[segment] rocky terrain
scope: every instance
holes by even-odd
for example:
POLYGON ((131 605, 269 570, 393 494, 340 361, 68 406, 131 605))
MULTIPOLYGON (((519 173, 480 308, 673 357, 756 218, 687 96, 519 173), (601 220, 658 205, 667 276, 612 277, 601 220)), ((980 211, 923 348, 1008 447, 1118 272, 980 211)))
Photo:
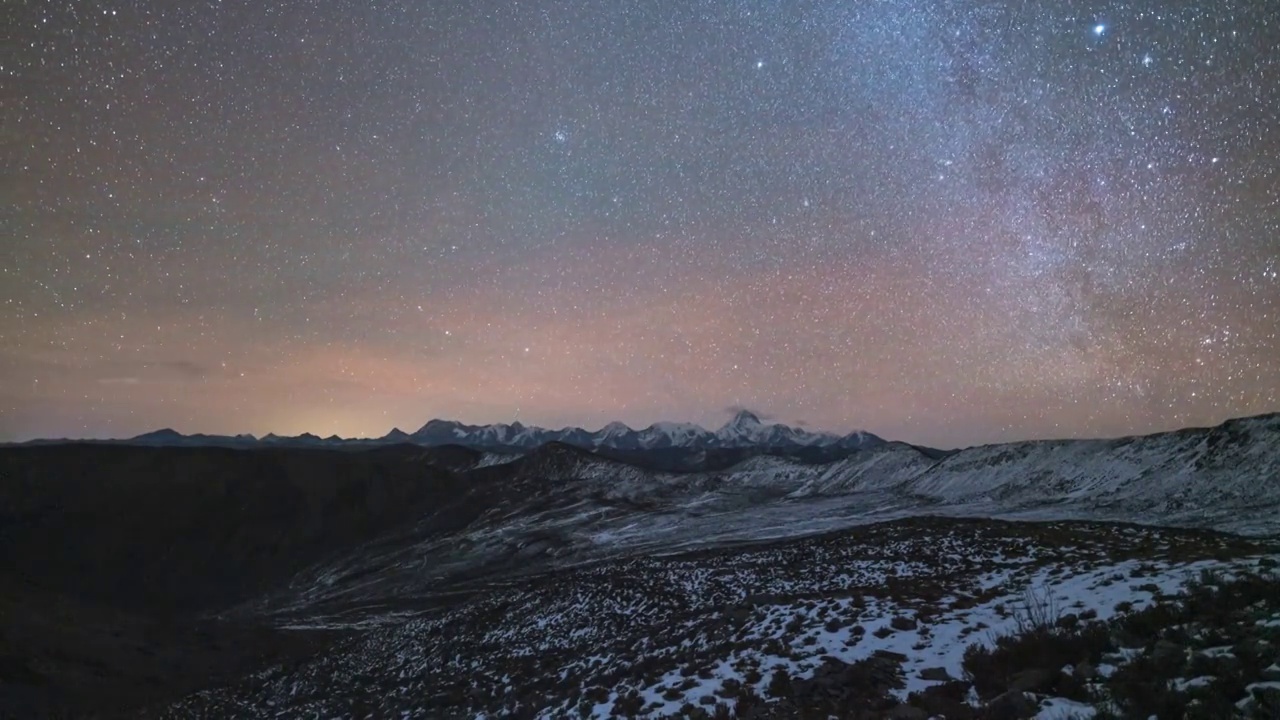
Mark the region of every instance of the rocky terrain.
POLYGON ((933 717, 1138 717, 1171 693, 1220 710, 1225 697, 1240 717, 1267 711, 1274 672, 1267 663, 1280 608, 1268 603, 1280 513, 1280 415, 1233 420, 1218 427, 1107 441, 1028 442, 943 453, 882 441, 832 459, 748 448, 689 450, 680 466, 557 442, 530 449, 384 444, 362 449, 65 444, 0 448, 0 717, 676 717, 933 717), (1041 675, 1015 679, 999 657, 1020 652, 1015 637, 1063 644, 1072 656, 1056 667, 1019 663, 1041 675), (1168 675, 1159 692, 1132 695, 1132 665, 1168 675), (1256 600, 1242 606, 1202 599, 1229 586, 1256 600), (1148 617, 1179 618, 1170 637, 1148 617), (1202 650, 1218 656, 1214 668, 1194 659, 1202 650), (1174 668, 1170 642, 1188 662, 1174 668))

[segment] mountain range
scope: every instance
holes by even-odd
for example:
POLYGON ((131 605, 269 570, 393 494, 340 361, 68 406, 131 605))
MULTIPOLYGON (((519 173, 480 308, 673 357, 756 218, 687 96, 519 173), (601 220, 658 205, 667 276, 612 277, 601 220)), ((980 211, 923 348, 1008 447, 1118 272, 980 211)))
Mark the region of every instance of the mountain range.
MULTIPOLYGON (((939 452, 865 436, 828 436, 769 424, 743 412, 716 432, 670 423, 637 431, 615 423, 594 433, 437 422, 378 440, 185 436, 168 430, 127 441, 0 447, 0 711, 0 717, 84 716, 182 718, 249 717, 609 718, 643 695, 636 717, 705 717, 688 712, 745 684, 764 695, 780 663, 798 683, 822 681, 830 669, 889 660, 902 673, 872 719, 929 716, 896 712, 944 673, 960 678, 968 645, 1014 628, 1006 609, 1025 601, 1024 588, 1055 587, 1067 608, 1113 614, 1134 601, 1153 602, 1188 576, 1236 571, 1222 562, 1280 563, 1280 413, 1230 420, 1217 426, 1114 439, 1027 441, 939 452), (651 458, 673 454, 699 459, 673 471, 651 458), (829 451, 850 437, 866 443, 860 450, 829 451)), ((766 720, 797 716, 783 701, 771 700, 774 715, 738 715, 766 720)))
POLYGON ((271 434, 259 438, 246 434, 232 436, 199 434, 185 435, 168 428, 137 436, 121 442, 158 446, 243 446, 265 444, 280 446, 363 446, 406 443, 429 447, 455 445, 485 450, 529 450, 551 443, 562 443, 585 449, 618 451, 751 449, 787 452, 811 450, 839 453, 861 450, 885 444, 885 440, 871 433, 858 431, 845 435, 811 431, 778 423, 767 422, 748 410, 741 410, 715 432, 691 423, 659 422, 638 430, 619 422, 611 422, 595 432, 576 427, 548 429, 516 422, 485 425, 470 425, 455 421, 437 419, 429 421, 415 432, 407 433, 397 428, 380 438, 348 439, 335 436, 323 438, 309 433, 297 436, 279 436, 271 434))

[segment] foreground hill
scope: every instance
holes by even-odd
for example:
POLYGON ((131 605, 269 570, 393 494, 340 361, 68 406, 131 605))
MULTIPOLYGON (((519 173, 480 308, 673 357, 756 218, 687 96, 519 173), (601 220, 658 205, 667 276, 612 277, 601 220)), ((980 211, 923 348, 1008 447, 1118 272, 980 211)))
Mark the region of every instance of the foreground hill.
MULTIPOLYGON (((1026 714, 1007 714, 996 699, 1004 690, 1023 686, 1070 709, 1089 709, 1059 695, 1074 691, 1055 681, 1065 661, 1102 663, 1106 649, 1118 653, 1102 671, 1112 673, 1134 655, 1102 642, 1083 656, 1073 650, 1037 657, 1015 669, 1044 674, 1019 678, 993 673, 970 701, 966 649, 1016 631, 1031 619, 1072 629, 1153 607, 1199 573, 1240 578, 1275 566, 1278 547, 1211 533, 1086 523, 1012 523, 984 520, 915 519, 881 523, 835 534, 728 550, 622 559, 516 581, 493 579, 466 601, 429 609, 405 604, 355 616, 294 616, 286 625, 296 631, 347 631, 352 640, 300 663, 280 663, 247 681, 195 694, 162 711, 163 718, 281 717, 536 718, 698 718, 719 717, 764 718, 829 717, 883 720, 1030 718, 1040 699, 1021 698, 1026 714)), ((1273 602, 1250 606, 1247 623, 1224 641, 1209 640, 1200 646, 1280 639, 1280 578, 1270 578, 1242 606, 1271 594, 1273 602)), ((1179 664, 1170 677, 1191 677, 1179 664)), ((1146 641, 1120 639, 1123 648, 1146 641)))
MULTIPOLYGON (((1207 528, 1258 536, 1280 533, 1280 415, 1233 420, 1221 426, 1115 440, 1014 443, 940 454, 903 444, 881 443, 827 463, 759 452, 725 456, 696 472, 673 472, 629 455, 554 443, 521 453, 401 444, 360 450, 259 446, 248 449, 87 444, 0 448, 0 691, 0 715, 38 716, 50 707, 134 710, 214 684, 230 689, 184 702, 171 716, 255 715, 248 709, 269 701, 284 717, 343 712, 324 692, 355 679, 399 699, 377 711, 446 718, 445 708, 502 713, 552 706, 534 666, 509 673, 510 691, 475 681, 462 689, 422 670, 448 648, 465 667, 498 669, 518 628, 476 618, 501 611, 548 629, 582 593, 627 603, 637 636, 596 667, 568 671, 551 716, 580 708, 588 690, 599 699, 586 714, 607 714, 627 692, 610 664, 637 662, 639 637, 662 636, 674 616, 707 623, 749 596, 775 595, 790 604, 870 593, 886 581, 864 578, 820 550, 832 543, 851 559, 873 551, 892 572, 934 577, 927 585, 949 596, 1005 586, 1013 571, 1048 553, 1060 559, 1058 577, 1091 577, 1128 559, 1150 558, 1100 522, 1179 526, 1189 532, 1159 531, 1158 545, 1181 548, 1161 561, 1169 583, 1191 562, 1257 557, 1270 546, 1197 532, 1207 528), (282 667, 269 683, 240 680, 274 663, 282 667), (1099 551, 1086 538, 1102 531, 1115 540, 1099 551), (1071 521, 1061 526, 1011 524, 996 520, 1071 521), (992 532, 1009 540, 987 549, 992 532)), ((597 631, 573 624, 558 630, 578 639, 563 645, 529 645, 530 657, 588 652, 597 631)), ((664 696, 665 713, 697 695, 632 679, 629 690, 664 696)), ((653 646, 645 651, 677 673, 675 651, 653 646)), ((762 673, 777 653, 753 646, 762 673)), ((762 644, 774 635, 738 628, 762 644)), ((791 668, 801 675, 816 671, 812 662, 791 668)))

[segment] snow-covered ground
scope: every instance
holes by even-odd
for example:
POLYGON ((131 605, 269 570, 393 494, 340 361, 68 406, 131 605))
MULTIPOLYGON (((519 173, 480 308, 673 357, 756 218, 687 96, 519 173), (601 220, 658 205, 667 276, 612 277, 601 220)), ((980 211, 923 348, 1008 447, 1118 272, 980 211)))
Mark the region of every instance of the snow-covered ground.
MULTIPOLYGON (((515 712, 604 717, 624 704, 644 718, 732 700, 733 690, 747 685, 762 695, 778 667, 802 683, 836 664, 887 663, 902 675, 898 700, 960 675, 964 649, 1011 631, 1019 623, 1014 609, 1028 587, 1067 611, 1105 620, 1124 602, 1140 608, 1204 569, 1231 571, 1276 550, 1264 537, 1251 540, 1206 531, 1229 531, 1260 536, 1280 534, 1280 414, 1232 421, 1218 427, 1109 441, 1032 442, 973 448, 940 458, 906 445, 882 444, 825 465, 761 455, 722 470, 686 473, 660 472, 564 446, 546 446, 526 456, 484 455, 463 484, 479 511, 445 533, 429 522, 329 559, 296 576, 288 588, 247 606, 243 612, 301 632, 322 627, 352 632, 349 642, 299 667, 274 669, 250 685, 189 699, 182 708, 198 718, 270 704, 296 715, 342 716, 342 699, 377 688, 377 714, 439 718, 441 708, 502 716, 515 712), (1199 529, 1159 529, 1128 523, 1199 529)), ((1065 718, 1080 710, 1065 699, 1049 700, 1040 717, 1065 718)))
MULTIPOLYGON (((396 615, 388 611, 349 644, 299 667, 275 669, 246 686, 189 698, 174 713, 181 717, 208 717, 249 707, 271 707, 290 716, 342 716, 347 698, 376 688, 378 713, 406 717, 441 717, 441 708, 498 718, 522 708, 544 718, 575 716, 606 718, 622 700, 639 701, 639 717, 657 718, 711 702, 732 703, 733 688, 747 684, 764 696, 774 671, 783 667, 798 682, 814 676, 829 659, 846 664, 886 656, 901 671, 902 685, 892 692, 900 699, 962 674, 964 648, 1015 630, 1027 589, 1062 612, 1107 619, 1123 601, 1139 609, 1207 569, 1228 573, 1251 568, 1274 550, 1221 536, 1130 526, 1062 523, 1034 524, 938 519, 909 519, 844 533, 712 552, 619 559, 550 575, 493 580, 470 600, 444 609, 396 615)), ((1061 699, 1041 708, 1042 718, 1070 717, 1071 703, 1061 699)), ((286 622, 297 627, 324 625, 324 619, 291 617, 286 622)))
MULTIPOLYGON (((684 679, 678 669, 668 672, 658 682, 639 689, 653 717, 675 716, 686 703, 699 704, 703 696, 734 704, 717 693, 727 681, 744 682, 742 668, 750 666, 766 672, 752 685, 759 695, 766 695, 771 672, 783 667, 794 680, 810 677, 827 656, 849 664, 885 652, 903 655, 904 686, 893 691, 900 700, 944 681, 921 678, 922 670, 941 667, 951 679, 965 677, 961 664, 966 648, 974 644, 990 645, 995 638, 1019 631, 1019 611, 1029 592, 1038 601, 1051 602, 1060 614, 1087 612, 1104 621, 1115 615, 1119 604, 1126 601, 1138 610, 1158 595, 1174 594, 1203 571, 1213 571, 1229 577, 1236 571, 1256 567, 1258 557, 1235 561, 1205 560, 1187 563, 1171 562, 1148 563, 1132 560, 1096 566, 1078 574, 1063 574, 1063 566, 1052 565, 1016 579, 1009 571, 986 572, 976 581, 979 591, 999 591, 981 604, 959 610, 946 609, 950 597, 940 601, 941 612, 921 622, 912 601, 876 599, 855 607, 853 598, 830 599, 816 606, 810 602, 791 602, 763 607, 764 617, 744 635, 752 649, 712 660, 710 678, 697 678, 697 683, 673 699, 664 699, 664 690, 679 686, 684 679), (832 629, 825 625, 834 617, 847 617, 854 614, 863 633, 855 635, 849 626, 832 629), (755 650, 766 640, 786 638, 784 655, 755 650), (891 626, 895 618, 910 618, 917 629, 901 632, 891 626), (1141 571, 1141 582, 1129 579, 1136 571, 1141 571)), ((1073 719, 1092 715, 1092 710, 1067 699, 1053 698, 1038 717, 1073 719)), ((609 718, 618 695, 615 691, 610 700, 593 706, 593 718, 609 718)), ((549 708, 539 717, 556 718, 573 709, 567 707, 549 708)))
POLYGON ((900 518, 925 515, 1026 520, 1096 520, 1203 528, 1252 535, 1280 534, 1280 415, 1232 421, 1219 427, 1111 441, 1045 441, 972 448, 938 460, 909 446, 890 444, 868 449, 831 464, 807 464, 786 458, 758 455, 720 472, 662 473, 565 447, 545 448, 526 457, 487 454, 477 464, 489 484, 474 490, 490 507, 466 527, 444 534, 424 528, 402 543, 380 542, 376 548, 355 548, 345 557, 333 558, 296 578, 296 596, 285 592, 268 602, 277 609, 313 607, 317 603, 350 604, 428 593, 458 576, 569 568, 609 559, 646 554, 669 554, 810 536, 900 518), (362 577, 359 583, 335 582, 344 577, 362 577))

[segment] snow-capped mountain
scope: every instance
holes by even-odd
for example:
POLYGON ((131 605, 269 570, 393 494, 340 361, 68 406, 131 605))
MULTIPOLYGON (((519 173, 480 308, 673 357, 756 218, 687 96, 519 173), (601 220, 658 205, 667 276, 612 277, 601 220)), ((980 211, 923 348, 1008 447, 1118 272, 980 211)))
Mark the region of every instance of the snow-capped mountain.
POLYGON ((610 422, 595 433, 573 427, 554 430, 525 426, 520 423, 474 426, 446 420, 432 420, 410 436, 411 441, 426 445, 458 444, 476 447, 510 447, 531 449, 554 441, 591 449, 622 450, 745 448, 790 449, 812 447, 826 447, 855 450, 884 444, 882 439, 867 432, 856 432, 846 436, 810 431, 781 424, 767 423, 750 411, 740 410, 731 420, 714 432, 692 423, 658 422, 638 431, 620 422, 610 422))
MULTIPOLYGON (((677 423, 549 431, 517 424, 474 427, 439 421, 428 424, 430 443, 394 431, 384 439, 340 442, 312 436, 249 438, 262 452, 212 452, 190 446, 237 439, 159 432, 135 442, 0 448, 0 505, 9 515, 0 547, 21 580, 35 578, 24 612, 44 619, 50 590, 71 589, 86 599, 131 607, 185 607, 210 622, 249 623, 255 633, 269 625, 298 633, 340 631, 350 642, 317 638, 318 654, 262 673, 256 659, 235 681, 189 695, 162 717, 346 716, 357 697, 364 717, 512 717, 537 702, 532 718, 611 717, 620 697, 635 718, 688 717, 682 707, 749 682, 767 690, 769 669, 787 662, 800 689, 838 662, 859 667, 890 660, 904 671, 891 702, 913 698, 964 672, 965 645, 1016 626, 1013 608, 1028 588, 1049 588, 1084 622, 1083 608, 1102 618, 1167 595, 1177 579, 1275 564, 1280 555, 1280 413, 1236 419, 1211 427, 1116 439, 1026 441, 939 453, 891 441, 851 453, 826 453, 825 444, 861 441, 775 425, 741 412, 716 432, 677 423), (665 470, 645 458, 670 453, 716 458, 695 469, 665 470), (762 443, 814 443, 797 452, 761 452, 762 443), (525 449, 505 444, 574 437, 525 449), (608 451, 592 443, 653 448, 608 451), (576 673, 547 675, 549 664, 576 673), (461 448, 469 440, 498 447, 461 448), (990 632, 968 636, 980 621, 990 632), (746 451, 721 445, 754 442, 746 451)), ((1271 633, 1280 618, 1280 606, 1253 621, 1222 620, 1271 633)), ((80 619, 97 639, 102 615, 95 606, 80 619)), ((72 606, 57 605, 57 648, 72 606)), ((7 712, 0 692, 0 716, 39 717, 47 712, 7 712)), ((185 641, 206 653, 208 633, 185 641)), ((132 663, 138 645, 120 644, 132 663)), ((1042 669, 1058 677, 1057 660, 1042 669)), ((926 717, 919 712, 874 717, 926 717)))
MULTIPOLYGON (((693 423, 658 422, 638 430, 618 421, 610 422, 595 432, 576 427, 550 429, 525 425, 518 421, 488 425, 472 425, 450 420, 433 419, 411 434, 395 428, 381 438, 344 438, 334 435, 322 438, 310 433, 294 436, 285 436, 269 433, 259 438, 248 434, 234 435, 183 434, 168 428, 147 433, 116 442, 135 445, 251 447, 260 445, 350 448, 407 443, 428 447, 459 445, 478 449, 508 452, 532 450, 550 443, 562 443, 585 449, 630 453, 657 450, 697 451, 712 450, 735 450, 765 452, 830 451, 821 459, 830 460, 848 453, 883 445, 886 441, 870 433, 858 431, 844 436, 825 432, 814 432, 782 424, 763 421, 754 413, 742 409, 729 421, 713 432, 693 423)), ((37 445, 54 441, 32 441, 37 445)))
MULTIPOLYGON (((787 455, 749 454, 728 468, 667 472, 559 442, 508 456, 471 452, 471 464, 461 468, 460 492, 476 494, 475 506, 485 508, 458 536, 424 533, 426 540, 373 556, 362 553, 323 573, 378 578, 346 590, 315 577, 300 584, 317 589, 309 598, 338 604, 424 591, 435 580, 420 573, 420 557, 456 557, 457 543, 465 543, 465 571, 493 571, 519 556, 522 569, 535 565, 568 567, 609 557, 697 550, 817 535, 904 517, 937 516, 1055 521, 1106 521, 1209 529, 1264 536, 1275 534, 1280 523, 1280 414, 1230 420, 1220 426, 1109 440, 1031 441, 969 448, 940 457, 908 444, 887 442, 828 462, 807 462, 787 455)), ((744 416, 735 431, 752 424, 744 416)))
POLYGON ((720 447, 756 446, 777 447, 801 446, 806 447, 840 447, 848 449, 859 449, 883 444, 883 440, 869 433, 859 431, 843 436, 822 432, 812 432, 782 424, 766 423, 749 410, 741 410, 714 434, 720 447))

